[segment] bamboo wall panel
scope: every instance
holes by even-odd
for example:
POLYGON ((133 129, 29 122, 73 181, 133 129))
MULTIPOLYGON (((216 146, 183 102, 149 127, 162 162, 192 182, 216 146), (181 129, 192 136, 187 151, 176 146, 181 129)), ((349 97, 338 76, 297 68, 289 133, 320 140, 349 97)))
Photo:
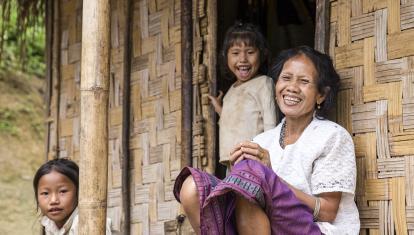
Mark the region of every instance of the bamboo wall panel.
MULTIPOLYGON (((131 75, 131 122, 130 127, 131 173, 131 227, 133 234, 164 234, 164 222, 174 220, 179 212, 179 206, 172 194, 172 189, 175 178, 181 169, 181 109, 180 52, 180 1, 174 0, 134 0, 133 9, 131 75)), ((50 146, 49 155, 52 156, 55 149, 58 157, 67 157, 79 160, 79 136, 80 130, 79 95, 80 75, 82 12, 82 0, 60 0, 60 15, 59 69, 59 80, 61 84, 57 93, 60 97, 52 99, 58 102, 51 102, 51 108, 57 108, 57 114, 50 117, 50 143, 56 140, 58 144, 50 146)), ((109 106, 108 119, 109 123, 108 150, 108 217, 112 218, 113 228, 119 232, 122 228, 122 195, 121 191, 122 159, 122 103, 124 68, 124 33, 126 25, 124 7, 125 1, 111 0, 111 49, 109 106)))
POLYGON ((342 87, 339 96, 337 113, 338 121, 352 133, 356 152, 358 177, 357 181, 356 200, 360 212, 361 226, 361 234, 414 234, 414 177, 414 166, 413 162, 414 146, 414 113, 413 66, 414 46, 412 38, 414 37, 414 2, 406 0, 335 0, 331 2, 331 28, 330 53, 340 74, 342 87))
POLYGON ((133 6, 132 46, 133 50, 131 61, 131 127, 130 149, 132 153, 133 167, 132 171, 133 179, 133 186, 131 200, 132 211, 131 218, 131 233, 136 234, 164 234, 170 223, 176 230, 178 228, 175 218, 181 211, 179 204, 175 199, 172 192, 175 178, 182 167, 181 152, 181 97, 182 93, 181 86, 181 34, 180 30, 181 2, 177 0, 135 0, 133 6))

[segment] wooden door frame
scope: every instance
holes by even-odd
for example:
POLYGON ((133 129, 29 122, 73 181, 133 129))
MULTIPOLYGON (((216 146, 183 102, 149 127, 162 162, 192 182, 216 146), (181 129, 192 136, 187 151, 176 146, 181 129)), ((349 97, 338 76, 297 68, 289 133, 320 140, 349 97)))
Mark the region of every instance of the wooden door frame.
MULTIPOLYGON (((192 69, 191 61, 192 55, 192 39, 191 35, 192 29, 192 16, 191 18, 192 6, 191 1, 182 1, 181 25, 182 27, 181 33, 182 39, 181 56, 182 72, 181 77, 183 82, 182 93, 182 140, 182 155, 183 165, 191 165, 192 151, 192 101, 191 101, 193 92, 191 83, 192 69)), ((316 0, 315 32, 314 37, 314 48, 323 53, 328 53, 329 49, 329 28, 330 4, 330 0, 316 0)), ((208 5, 209 33, 210 31, 208 48, 211 54, 216 52, 217 46, 217 10, 217 0, 208 0, 208 5)), ((210 85, 209 83, 210 92, 214 94, 217 90, 216 68, 217 64, 217 57, 210 56, 209 66, 210 85)), ((213 132, 206 144, 210 153, 207 153, 209 158, 215 158, 216 151, 212 149, 216 144, 217 133, 213 132)), ((217 129, 217 124, 214 112, 210 117, 212 120, 207 121, 208 128, 215 130, 217 129)), ((209 159, 209 161, 216 163, 215 159, 209 159)))

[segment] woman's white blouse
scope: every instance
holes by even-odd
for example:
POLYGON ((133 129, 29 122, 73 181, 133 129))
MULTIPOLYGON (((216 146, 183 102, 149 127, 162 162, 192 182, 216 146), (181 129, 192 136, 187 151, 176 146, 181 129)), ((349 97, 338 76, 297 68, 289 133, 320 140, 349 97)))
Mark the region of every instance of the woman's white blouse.
POLYGON ((308 194, 315 195, 326 192, 342 192, 342 196, 337 215, 334 223, 322 222, 317 222, 322 232, 328 235, 333 234, 337 235, 348 234, 350 235, 359 234, 360 223, 358 211, 354 199, 354 195, 356 183, 356 169, 354 145, 351 137, 347 131, 339 125, 328 120, 321 120, 314 118, 294 144, 288 145, 283 150, 279 143, 279 138, 282 124, 284 120, 275 128, 265 132, 255 137, 253 141, 269 151, 272 168, 277 174, 287 182, 298 189, 308 194))

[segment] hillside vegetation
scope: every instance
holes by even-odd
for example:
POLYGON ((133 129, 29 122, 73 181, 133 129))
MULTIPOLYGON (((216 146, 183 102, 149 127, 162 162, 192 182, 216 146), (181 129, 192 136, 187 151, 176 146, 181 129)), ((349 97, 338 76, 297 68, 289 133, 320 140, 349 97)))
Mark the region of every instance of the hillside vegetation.
POLYGON ((43 97, 45 80, 15 72, 0 72, 0 187, 0 234, 39 234, 38 218, 32 185, 33 176, 36 170, 45 161, 45 133, 44 114, 45 116, 43 97))

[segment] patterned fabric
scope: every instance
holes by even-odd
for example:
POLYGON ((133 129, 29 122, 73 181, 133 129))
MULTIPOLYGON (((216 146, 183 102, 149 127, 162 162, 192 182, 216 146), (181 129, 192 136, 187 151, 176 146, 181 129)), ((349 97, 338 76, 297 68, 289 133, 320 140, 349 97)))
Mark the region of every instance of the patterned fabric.
POLYGON ((272 170, 255 161, 249 160, 245 160, 235 165, 229 176, 222 181, 207 173, 196 169, 187 167, 183 169, 177 178, 174 188, 174 195, 179 202, 179 193, 183 182, 191 173, 196 184, 199 195, 200 205, 201 234, 237 234, 235 224, 234 212, 235 208, 235 194, 239 195, 256 204, 263 208, 270 221, 272 234, 294 235, 305 234, 321 234, 318 226, 314 223, 311 209, 302 203, 295 197, 293 193, 279 178, 272 170))

